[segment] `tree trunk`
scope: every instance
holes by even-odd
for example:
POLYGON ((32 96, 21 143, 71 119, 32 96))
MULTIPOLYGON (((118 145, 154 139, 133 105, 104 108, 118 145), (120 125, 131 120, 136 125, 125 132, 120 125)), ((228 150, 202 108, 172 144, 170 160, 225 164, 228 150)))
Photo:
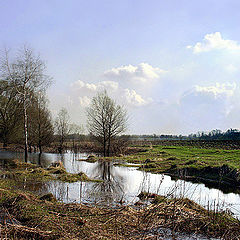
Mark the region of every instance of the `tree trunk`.
POLYGON ((27 162, 28 156, 28 135, 27 120, 28 122, 27 113, 26 98, 26 90, 24 90, 24 104, 23 102, 24 108, 24 128, 25 144, 25 162, 27 162))
POLYGON ((7 132, 5 129, 3 132, 3 147, 7 147, 8 139, 7 132))
POLYGON ((110 152, 111 142, 111 134, 112 122, 112 118, 110 118, 110 120, 108 128, 108 147, 107 152, 108 158, 110 156, 110 152))
POLYGON ((39 150, 40 154, 42 154, 42 150, 41 141, 39 141, 39 150))
POLYGON ((104 131, 103 136, 103 156, 106 157, 106 144, 107 140, 106 139, 106 135, 104 131))
POLYGON ((38 163, 40 167, 41 165, 41 157, 42 153, 39 153, 38 158, 38 163))
POLYGON ((31 142, 28 147, 29 154, 30 153, 32 153, 32 147, 31 142))
POLYGON ((110 152, 111 140, 110 135, 108 136, 108 140, 107 153, 108 158, 110 156, 110 152))
POLYGON ((75 141, 73 137, 73 150, 75 153, 75 141))
POLYGON ((110 182, 111 178, 110 166, 110 162, 107 163, 108 171, 108 179, 110 182))
POLYGON ((38 145, 40 154, 42 153, 41 138, 42 134, 41 133, 41 117, 40 108, 41 110, 40 105, 40 101, 38 98, 38 145))
POLYGON ((4 148, 8 146, 7 145, 8 142, 6 134, 4 132, 3 137, 3 146, 4 148))
POLYGON ((60 153, 64 152, 63 151, 64 135, 64 134, 62 131, 60 142, 60 153))
POLYGON ((105 149, 103 149, 104 157, 106 157, 106 142, 104 138, 103 148, 105 149))

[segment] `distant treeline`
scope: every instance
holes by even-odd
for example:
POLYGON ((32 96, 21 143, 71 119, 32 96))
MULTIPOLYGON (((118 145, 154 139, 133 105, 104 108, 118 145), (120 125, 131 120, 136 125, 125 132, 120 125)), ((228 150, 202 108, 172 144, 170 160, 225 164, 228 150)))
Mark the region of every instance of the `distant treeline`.
MULTIPOLYGON (((150 135, 122 135, 118 138, 122 139, 125 139, 129 141, 146 141, 177 140, 231 140, 240 140, 240 131, 237 129, 228 129, 228 130, 224 132, 216 129, 209 132, 206 132, 200 131, 194 134, 190 134, 186 136, 182 135, 168 135, 164 134, 158 135, 154 134, 150 135)), ((66 141, 70 142, 75 140, 78 141, 91 141, 93 140, 90 134, 68 134, 66 137, 66 141)), ((55 135, 55 138, 59 138, 61 136, 55 135)))
POLYGON ((194 134, 190 134, 186 136, 182 135, 165 135, 167 134, 158 135, 154 134, 150 135, 130 135, 129 138, 131 140, 137 140, 135 141, 142 140, 149 141, 168 140, 240 140, 240 131, 237 129, 228 129, 226 132, 216 129, 209 132, 206 132, 200 131, 194 134))

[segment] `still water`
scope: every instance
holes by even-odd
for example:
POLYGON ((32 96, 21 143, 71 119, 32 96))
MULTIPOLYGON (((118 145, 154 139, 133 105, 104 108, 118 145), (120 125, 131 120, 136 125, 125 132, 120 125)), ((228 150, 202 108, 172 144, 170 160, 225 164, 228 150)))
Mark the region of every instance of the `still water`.
MULTIPOLYGON (((90 203, 107 206, 116 206, 120 204, 133 204, 140 200, 137 196, 141 191, 145 191, 171 197, 186 197, 200 204, 206 208, 214 208, 219 210, 223 209, 227 209, 234 213, 236 217, 240 218, 240 195, 235 193, 224 193, 220 190, 207 187, 203 184, 192 183, 184 180, 172 180, 171 177, 164 174, 153 174, 137 170, 137 167, 129 167, 117 166, 118 161, 112 162, 100 162, 90 163, 84 160, 89 155, 81 153, 76 154, 69 152, 62 155, 51 153, 42 153, 40 160, 38 154, 34 153, 29 155, 29 162, 40 164, 43 167, 47 167, 52 163, 58 161, 62 161, 67 171, 71 173, 85 172, 89 178, 102 180, 102 182, 83 182, 67 183, 59 181, 49 181, 45 183, 34 182, 30 183, 20 183, 19 187, 32 191, 40 195, 50 192, 54 194, 57 199, 64 202, 90 203)), ((14 152, 0 151, 0 159, 14 158, 23 159, 23 154, 14 152)))

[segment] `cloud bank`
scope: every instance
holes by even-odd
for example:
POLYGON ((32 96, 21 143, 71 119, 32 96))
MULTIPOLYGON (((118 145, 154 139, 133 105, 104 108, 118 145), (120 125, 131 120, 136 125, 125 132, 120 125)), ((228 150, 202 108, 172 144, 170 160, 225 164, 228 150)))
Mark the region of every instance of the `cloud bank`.
POLYGON ((80 80, 78 80, 71 85, 72 99, 75 103, 83 107, 85 107, 89 106, 92 97, 96 95, 96 93, 100 91, 107 90, 108 94, 113 98, 115 99, 122 104, 126 105, 128 107, 137 107, 146 106, 146 105, 151 103, 153 99, 149 98, 145 98, 132 89, 124 88, 120 87, 120 86, 117 82, 111 81, 102 81, 94 84, 94 83, 89 84, 84 82, 80 80))
POLYGON ((126 82, 143 83, 148 83, 152 81, 160 78, 162 74, 166 73, 168 71, 155 67, 154 67, 147 63, 140 63, 140 64, 136 66, 130 65, 113 68, 110 70, 105 71, 103 75, 107 78, 109 79, 113 79, 121 82, 126 81, 126 82))
POLYGON ((240 50, 240 46, 237 42, 237 41, 223 39, 220 32, 214 32, 216 33, 206 34, 202 42, 198 42, 193 46, 190 45, 186 47, 189 49, 192 49, 195 54, 204 52, 208 52, 214 50, 240 50))
POLYGON ((240 50, 240 46, 237 41, 223 39, 221 33, 217 32, 205 35, 203 41, 199 42, 192 46, 187 47, 192 50, 192 59, 188 62, 181 61, 179 66, 169 67, 167 71, 158 66, 153 66, 149 63, 140 63, 136 65, 129 65, 119 66, 103 71, 104 72, 95 78, 99 81, 91 81, 78 80, 73 82, 69 87, 67 93, 58 100, 58 105, 67 107, 74 121, 82 123, 86 121, 85 108, 89 106, 92 98, 99 91, 107 90, 108 94, 120 104, 126 107, 131 117, 130 128, 130 133, 154 133, 158 134, 167 133, 185 134, 201 130, 206 131, 218 128, 224 130, 230 127, 235 128, 240 128, 240 97, 239 72, 240 60, 233 54, 224 54, 224 52, 220 51, 217 57, 210 54, 201 55, 201 61, 197 53, 209 52, 214 50, 227 50, 231 53, 232 50, 240 50))

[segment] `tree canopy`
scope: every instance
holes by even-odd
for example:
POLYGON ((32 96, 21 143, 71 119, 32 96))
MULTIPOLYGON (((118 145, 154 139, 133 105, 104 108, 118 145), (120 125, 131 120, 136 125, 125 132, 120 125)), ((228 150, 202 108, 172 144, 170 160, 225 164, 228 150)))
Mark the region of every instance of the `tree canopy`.
POLYGON ((92 98, 91 106, 87 109, 87 124, 89 132, 103 147, 103 156, 109 156, 112 143, 116 137, 126 131, 127 127, 127 122, 128 118, 127 115, 127 111, 123 107, 119 105, 112 99, 108 95, 106 91, 102 91, 104 92, 99 92, 96 96, 92 98))

